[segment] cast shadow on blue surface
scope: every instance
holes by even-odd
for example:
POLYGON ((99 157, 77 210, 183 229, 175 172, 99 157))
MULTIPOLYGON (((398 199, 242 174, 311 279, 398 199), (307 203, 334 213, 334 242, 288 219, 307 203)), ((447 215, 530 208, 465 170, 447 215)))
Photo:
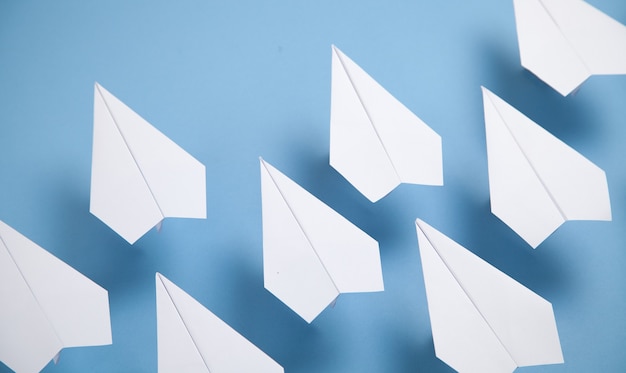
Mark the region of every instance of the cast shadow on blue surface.
MULTIPOLYGON (((483 85, 551 133, 574 148, 576 144, 585 141, 593 142, 595 137, 597 137, 598 125, 594 119, 598 114, 598 109, 593 107, 591 103, 585 101, 581 92, 564 97, 533 74, 521 66, 518 55, 507 55, 504 51, 505 49, 493 44, 483 44, 480 53, 486 79, 483 85)), ((579 90, 585 91, 584 82, 579 90)))
POLYGON ((324 371, 326 361, 337 357, 338 352, 335 347, 330 345, 332 341, 327 340, 315 324, 308 324, 290 309, 263 287, 263 275, 261 267, 249 265, 247 261, 236 261, 236 268, 232 268, 228 280, 223 283, 224 291, 229 294, 227 301, 230 310, 226 314, 230 317, 226 322, 284 367, 286 372, 315 372, 324 371))
POLYGON ((456 214, 463 224, 456 224, 458 231, 450 233, 442 232, 498 269, 539 294, 556 294, 563 296, 574 294, 577 274, 573 272, 563 265, 563 260, 559 256, 560 252, 546 243, 534 250, 526 243, 511 229, 490 211, 490 204, 488 200, 481 200, 468 197, 461 188, 448 197, 458 200, 456 214))
POLYGON ((416 332, 411 334, 411 330, 406 329, 402 331, 389 331, 389 334, 385 337, 386 347, 386 353, 385 357, 389 372, 448 373, 455 371, 437 358, 435 354, 433 340, 431 335, 420 335, 416 332))
POLYGON ((48 190, 51 202, 47 212, 52 216, 49 220, 50 228, 55 232, 51 246, 66 262, 109 291, 110 298, 133 291, 133 285, 138 284, 144 275, 142 271, 138 269, 155 260, 141 248, 141 243, 131 246, 101 221, 89 212, 89 201, 88 190, 76 188, 75 184, 63 183, 50 183, 48 190))
MULTIPOLYGON (((593 121, 598 114, 598 110, 580 94, 576 94, 564 97, 528 71, 521 67, 518 54, 506 53, 508 49, 487 41, 479 47, 479 55, 484 68, 481 79, 483 85, 561 140, 576 149, 577 146, 594 144, 598 137, 598 123, 593 121)), ((483 200, 479 200, 468 195, 461 185, 447 192, 448 197, 458 200, 454 205, 463 224, 458 225, 462 230, 458 237, 469 237, 467 248, 528 287, 552 293, 566 294, 571 293, 576 274, 568 271, 549 242, 543 244, 535 251, 501 221, 491 213, 488 197, 483 200)), ((452 233, 443 233, 458 241, 452 233)), ((584 83, 580 90, 585 89, 584 83)), ((479 125, 484 126, 482 120, 479 125)))
POLYGON ((402 241, 404 232, 407 224, 412 224, 411 220, 407 222, 401 212, 406 206, 400 204, 399 200, 386 197, 375 203, 369 201, 341 175, 329 165, 328 153, 321 155, 312 155, 302 152, 293 155, 299 166, 304 172, 298 176, 297 182, 314 195, 361 229, 377 240, 383 246, 388 247, 402 241))

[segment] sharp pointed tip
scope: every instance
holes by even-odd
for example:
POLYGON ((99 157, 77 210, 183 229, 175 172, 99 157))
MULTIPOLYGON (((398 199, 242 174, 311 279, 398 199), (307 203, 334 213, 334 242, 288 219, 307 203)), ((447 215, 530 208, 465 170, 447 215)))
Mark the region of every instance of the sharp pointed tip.
POLYGON ((549 235, 539 239, 529 239, 519 236, 534 250, 538 248, 550 235, 549 235))
POLYGON ((365 196, 371 203, 375 203, 379 201, 379 200, 383 198, 381 197, 375 197, 369 196, 365 196))
MULTIPOLYGON (((375 203, 379 201, 387 196, 391 193, 393 189, 392 190, 386 191, 382 193, 378 192, 369 192, 366 194, 361 191, 364 197, 368 199, 371 203, 375 203)), ((400 185, 400 183, 399 182, 396 186, 400 185)))
POLYGON ((263 169, 268 170, 268 165, 265 160, 261 157, 259 157, 260 164, 262 168, 263 169))
POLYGON ((161 273, 157 272, 156 272, 155 276, 155 280, 162 283, 163 281, 164 276, 161 273))
POLYGON ((485 104, 487 98, 492 104, 494 104, 495 106, 494 99, 495 98, 499 98, 498 96, 488 89, 481 85, 483 97, 483 103, 485 104))
POLYGON ((426 223, 422 220, 419 218, 418 217, 415 221, 416 228, 423 233, 424 231, 424 226, 426 223))
POLYGON ((102 99, 104 99, 102 91, 105 89, 97 82, 95 82, 94 87, 95 95, 102 97, 102 99))
POLYGON ((420 232, 426 236, 427 236, 427 233, 425 232, 435 230, 435 231, 437 230, 424 221, 418 218, 415 223, 416 223, 416 229, 420 232))

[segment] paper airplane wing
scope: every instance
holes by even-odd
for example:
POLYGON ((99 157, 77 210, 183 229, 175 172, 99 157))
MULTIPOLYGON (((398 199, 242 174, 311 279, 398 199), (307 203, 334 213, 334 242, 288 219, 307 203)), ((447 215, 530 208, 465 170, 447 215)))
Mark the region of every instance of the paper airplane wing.
POLYGON ((0 360, 17 373, 25 373, 38 372, 65 347, 90 346, 111 344, 111 333, 108 294, 105 290, 4 223, 0 221, 0 298, 3 302, 0 311, 0 360))
POLYGON ((418 219, 416 225, 436 356, 459 372, 511 372, 518 367, 536 365, 562 363, 563 359, 554 314, 550 303, 422 221, 418 219))
POLYGON ((611 220, 611 209, 607 182, 605 172, 491 92, 483 87, 483 92, 488 158, 489 180, 492 212, 508 225, 535 249, 536 247, 566 220, 611 220))
POLYGON ((382 291, 384 287, 378 245, 376 241, 269 164, 261 160, 261 172, 263 216, 264 279, 266 288, 309 323, 341 293, 382 291))
POLYGON ((283 368, 255 346, 194 299, 158 272, 156 276, 158 347, 158 369, 160 373, 177 373, 181 372, 190 373, 232 373, 247 372, 270 373, 283 373, 283 368))
POLYGON ((166 217, 206 218, 206 194, 205 167, 199 162, 102 87, 96 82, 94 104, 94 130, 90 211, 132 244, 149 230, 166 217))
POLYGON ((332 52, 331 123, 330 156, 330 164, 373 203, 385 196, 401 183, 407 183, 433 185, 443 185, 441 137, 390 94, 355 63, 333 45, 332 52))
POLYGON ((626 27, 582 0, 514 0, 515 13, 520 52, 522 65, 564 96, 573 91, 591 75, 600 74, 626 74, 626 27))

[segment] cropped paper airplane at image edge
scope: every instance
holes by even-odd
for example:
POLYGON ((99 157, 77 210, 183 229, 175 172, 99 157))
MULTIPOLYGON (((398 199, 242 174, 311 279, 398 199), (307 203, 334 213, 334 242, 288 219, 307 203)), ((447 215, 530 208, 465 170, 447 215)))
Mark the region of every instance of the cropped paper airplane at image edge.
POLYGON ((238 372, 283 373, 283 368, 258 348, 193 298, 162 275, 157 272, 156 277, 158 364, 158 373, 233 373, 238 372))
POLYGON ((534 249, 562 224, 569 220, 611 220, 611 210, 608 186, 605 172, 583 156, 555 137, 502 99, 483 87, 483 97, 487 144, 489 183, 492 212, 531 245, 534 249))
POLYGON ((269 164, 261 159, 263 242, 264 284, 266 288, 307 322, 311 323, 318 315, 342 293, 357 292, 375 292, 384 290, 381 264, 378 243, 372 238, 335 211, 269 164))
POLYGON ((108 295, 107 291, 0 220, 0 298, 2 302, 0 309, 0 360, 16 373, 39 373, 52 359, 56 362, 62 349, 69 347, 108 345, 112 343, 108 295))
POLYGON ((551 303, 522 285, 421 220, 417 218, 416 225, 430 320, 436 356, 458 372, 506 373, 514 371, 517 367, 564 363, 555 319, 551 303))
POLYGON ((530 71, 564 96, 575 90, 591 75, 626 74, 626 27, 584 1, 578 0, 514 0, 515 15, 521 60, 522 66, 530 71))
POLYGON ((90 211, 127 241, 132 244, 153 227, 158 226, 165 217, 206 218, 206 178, 204 165, 190 155, 184 150, 97 83, 94 96, 94 123, 90 211))
POLYGON ((375 202, 389 193, 401 183, 432 185, 443 185, 442 152, 441 137, 388 92, 362 69, 336 47, 332 46, 331 116, 330 123, 330 164, 371 202, 375 202))

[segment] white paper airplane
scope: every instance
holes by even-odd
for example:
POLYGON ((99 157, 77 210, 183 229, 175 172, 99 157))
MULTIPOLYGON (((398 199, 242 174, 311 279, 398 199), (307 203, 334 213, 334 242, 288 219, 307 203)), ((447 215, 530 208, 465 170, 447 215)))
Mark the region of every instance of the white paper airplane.
POLYGON ((51 360, 57 360, 61 349, 69 347, 107 345, 112 343, 108 297, 108 292, 78 272, 4 223, 0 221, 0 320, 0 360, 16 373, 32 373, 41 371, 51 360))
POLYGON ((96 82, 94 102, 94 129, 91 186, 90 212, 96 216, 131 244, 167 217, 206 218, 206 188, 205 166, 198 161, 142 118, 96 82))
POLYGON ((573 91, 592 75, 609 74, 626 74, 626 27, 582 0, 514 0, 514 4, 518 38, 522 66, 530 71, 564 96, 573 91))
POLYGON ((333 45, 332 50, 332 71, 330 136, 330 164, 370 201, 375 202, 389 193, 401 183, 433 185, 443 185, 442 154, 441 137, 388 92, 355 63, 333 45))
POLYGON ((500 271, 421 220, 417 219, 416 226, 434 344, 437 357, 459 372, 505 373, 514 371, 517 367, 563 363, 563 357, 552 306, 549 302, 500 271))
POLYGON ((245 372, 268 373, 283 373, 283 368, 249 341, 233 329, 193 298, 162 275, 157 273, 156 278, 158 357, 158 373, 236 373, 245 372))
POLYGON ((563 223, 569 220, 611 220, 611 209, 607 181, 604 171, 528 118, 497 96, 483 87, 483 97, 487 144, 489 181, 492 212, 535 248, 563 223))
POLYGON ((342 293, 353 292, 372 292, 384 290, 378 243, 372 238, 269 164, 261 159, 264 279, 266 288, 309 323, 342 293))

